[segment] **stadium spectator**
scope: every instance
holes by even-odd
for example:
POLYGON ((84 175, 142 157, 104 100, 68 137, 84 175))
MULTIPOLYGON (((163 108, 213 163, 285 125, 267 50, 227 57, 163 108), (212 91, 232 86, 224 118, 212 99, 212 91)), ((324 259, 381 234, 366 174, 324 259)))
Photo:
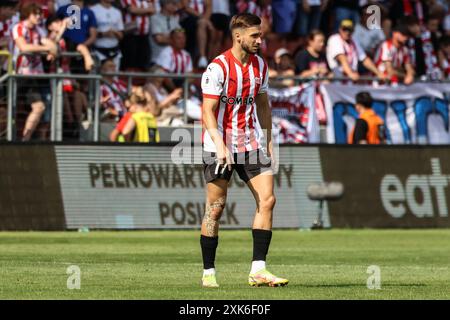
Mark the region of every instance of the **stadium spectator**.
POLYGON ((144 70, 149 68, 151 56, 149 37, 150 29, 150 17, 157 12, 153 3, 147 0, 121 0, 122 7, 125 12, 124 16, 125 26, 125 35, 121 43, 121 48, 123 55, 121 66, 122 70, 135 69, 139 69, 144 70))
POLYGON ((9 45, 10 38, 10 34, 12 27, 13 21, 12 19, 16 12, 17 3, 9 0, 5 0, 0 3, 0 50, 8 49, 9 45))
POLYGON ((409 16, 401 19, 400 23, 404 23, 407 27, 409 34, 408 44, 409 54, 411 59, 411 63, 415 70, 415 77, 422 78, 426 73, 425 56, 423 48, 422 33, 422 29, 419 22, 418 18, 414 16, 409 16))
MULTIPOLYGON (((291 53, 285 48, 279 48, 275 53, 274 59, 275 61, 275 68, 269 68, 269 77, 274 77, 283 76, 290 77, 295 76, 295 69, 293 64, 292 57, 291 53)), ((271 79, 270 86, 276 88, 285 88, 294 86, 295 82, 293 79, 287 79, 281 80, 275 79, 271 79)))
POLYGON ((151 95, 140 89, 132 94, 129 99, 130 103, 135 109, 130 118, 123 129, 123 135, 126 136, 134 132, 134 136, 132 140, 135 142, 144 143, 158 143, 160 140, 157 121, 155 116, 149 110, 151 104, 155 103, 151 95))
POLYGON ((127 89, 126 84, 121 81, 115 77, 110 75, 106 75, 104 74, 116 72, 117 68, 113 59, 107 59, 103 61, 101 68, 101 72, 103 75, 104 82, 101 86, 101 95, 102 107, 104 111, 103 116, 103 120, 110 121, 119 121, 122 116, 126 113, 126 110, 124 98, 127 94, 127 89))
MULTIPOLYGON (((39 27, 41 20, 42 12, 40 8, 37 4, 32 3, 22 7, 20 14, 22 20, 13 27, 12 34, 14 45, 14 59, 16 67, 16 73, 21 74, 32 75, 44 73, 43 62, 40 55, 20 55, 25 52, 30 53, 38 53, 43 52, 47 53, 47 60, 53 60, 57 54, 57 49, 56 44, 45 36, 45 31, 39 27)), ((33 134, 46 110, 46 104, 49 93, 49 85, 48 81, 32 79, 27 79, 19 83, 19 95, 26 99, 27 104, 31 105, 31 111, 26 120, 22 140, 26 141, 30 140, 33 134)), ((48 123, 50 114, 46 111, 44 121, 48 123)), ((47 131, 44 129, 41 133, 41 138, 45 137, 47 131)))
MULTIPOLYGON (((93 11, 85 5, 84 0, 74 0, 69 4, 62 6, 58 9, 57 14, 60 18, 67 18, 72 17, 73 13, 70 8, 70 5, 74 5, 80 7, 80 21, 76 20, 71 21, 78 27, 74 28, 67 28, 63 35, 68 51, 79 51, 79 46, 81 45, 88 48, 91 48, 97 39, 97 22, 93 11)), ((85 68, 86 60, 84 60, 84 66, 82 59, 72 58, 71 61, 71 69, 72 73, 78 72, 84 72, 85 68)))
POLYGON ((393 31, 392 38, 385 41, 381 44, 376 56, 376 63, 378 70, 394 83, 402 82, 406 85, 411 84, 414 80, 415 72, 412 64, 407 45, 408 35, 408 31, 406 26, 402 24, 397 24, 393 31))
MULTIPOLYGON (((73 80, 64 79, 63 84, 64 111, 65 123, 69 129, 69 133, 75 135, 83 119, 86 108, 86 97, 84 93, 78 89, 78 84, 73 80)), ((46 24, 49 34, 49 38, 57 44, 60 52, 62 53, 67 52, 67 45, 63 37, 63 34, 70 23, 69 18, 61 19, 56 14, 47 19, 46 24)), ((94 62, 88 48, 82 44, 77 45, 77 51, 81 54, 85 63, 85 67, 86 71, 90 71, 94 66, 94 62)), ((70 59, 62 57, 60 65, 64 73, 70 73, 70 59)), ((50 72, 57 72, 53 65, 50 72)))
POLYGON ((100 61, 107 59, 113 59, 116 66, 118 69, 120 66, 120 61, 122 56, 119 43, 123 38, 123 29, 124 31, 123 19, 121 11, 111 5, 115 0, 101 0, 99 4, 95 5, 91 8, 95 15, 97 22, 97 38, 94 44, 94 51, 100 61))
POLYGON ((440 45, 438 54, 440 66, 442 71, 442 78, 447 80, 450 79, 450 36, 443 36, 440 40, 440 45))
POLYGON ((273 29, 275 33, 282 34, 288 34, 292 32, 296 20, 297 10, 297 0, 273 0, 265 2, 272 2, 273 18, 273 29))
POLYGON ((367 6, 361 10, 361 14, 360 23, 355 24, 355 29, 353 34, 353 38, 361 47, 367 55, 373 57, 375 54, 377 49, 382 42, 386 40, 386 36, 381 24, 378 26, 373 26, 369 25, 369 21, 372 13, 367 11, 367 6))
POLYGON ((375 112, 372 108, 373 99, 369 92, 361 92, 356 95, 356 102, 355 107, 359 115, 359 117, 356 122, 353 132, 349 135, 349 144, 380 144, 385 143, 385 133, 384 122, 375 112))
POLYGON ((299 0, 297 6, 297 22, 296 27, 297 35, 302 36, 306 36, 313 30, 319 29, 321 23, 322 13, 326 8, 328 4, 329 0, 299 0))
POLYGON ((135 105, 131 104, 129 99, 128 97, 125 101, 125 106, 127 109, 127 111, 117 124, 115 128, 111 131, 110 136, 109 135, 110 142, 129 142, 130 140, 130 136, 132 133, 125 136, 123 133, 123 131, 127 123, 135 111, 135 105))
MULTIPOLYGON (((154 115, 158 117, 158 125, 166 126, 174 124, 179 123, 182 115, 182 112, 177 108, 176 104, 179 102, 183 95, 183 91, 180 87, 170 92, 163 85, 165 79, 158 77, 150 78, 144 87, 144 90, 149 92, 156 102, 157 107, 154 115)), ((156 65, 151 68, 150 72, 156 74, 165 72, 165 70, 156 65)))
POLYGON ((442 76, 439 64, 438 57, 439 39, 441 36, 439 28, 441 21, 440 17, 437 15, 429 15, 428 21, 422 31, 421 36, 424 56, 425 64, 425 73, 428 79, 435 80, 440 79, 442 76))
POLYGON ((161 12, 156 14, 151 17, 150 23, 151 27, 150 26, 151 33, 150 38, 151 48, 152 62, 154 63, 158 57, 161 51, 170 44, 170 32, 175 29, 180 29, 181 27, 179 23, 179 17, 177 13, 179 2, 178 0, 160 0, 161 12))
POLYGON ((353 27, 353 22, 350 20, 342 20, 338 33, 331 36, 328 40, 326 52, 328 64, 334 75, 339 77, 344 76, 349 77, 351 80, 356 81, 360 78, 360 74, 358 72, 358 62, 361 61, 365 68, 380 78, 384 78, 383 74, 377 69, 371 58, 367 56, 361 47, 352 39, 353 27))
POLYGON ((198 68, 206 68, 209 62, 208 49, 208 38, 211 43, 214 32, 214 27, 210 19, 212 12, 212 5, 211 0, 181 0, 184 17, 180 22, 182 27, 186 30, 188 42, 187 50, 191 53, 192 56, 197 57, 197 52, 199 57, 197 64, 198 68))
POLYGON ((335 25, 334 32, 338 31, 341 25, 341 22, 345 20, 351 20, 353 24, 358 23, 360 18, 359 13, 360 6, 359 5, 359 0, 334 0, 335 10, 335 25))
MULTIPOLYGON (((192 60, 191 55, 184 49, 186 46, 186 37, 184 29, 173 29, 170 35, 170 45, 163 49, 156 60, 156 64, 165 70, 166 72, 179 74, 192 73, 193 69, 192 60)), ((170 81, 165 81, 165 83, 170 89, 174 89, 177 87, 181 87, 184 81, 183 80, 175 79, 173 81, 170 79, 166 79, 170 81)))
POLYGON ((324 53, 325 41, 325 35, 321 31, 317 30, 313 30, 308 36, 308 43, 306 48, 298 53, 295 59, 295 72, 302 77, 321 77, 330 76, 331 74, 327 64, 326 58, 324 53))
POLYGON ((223 50, 222 49, 228 45, 226 43, 227 39, 231 40, 229 36, 230 36, 229 25, 231 21, 231 10, 229 1, 217 0, 212 0, 212 10, 211 21, 214 27, 214 34, 212 38, 213 40, 209 42, 210 46, 209 51, 210 57, 215 57, 219 55, 223 50))

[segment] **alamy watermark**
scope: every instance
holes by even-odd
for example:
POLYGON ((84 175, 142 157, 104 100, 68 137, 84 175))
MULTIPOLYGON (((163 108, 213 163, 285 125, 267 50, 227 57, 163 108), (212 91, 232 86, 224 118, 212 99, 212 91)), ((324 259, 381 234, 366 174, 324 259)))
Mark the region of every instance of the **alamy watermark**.
POLYGON ((367 274, 371 275, 367 278, 367 288, 370 290, 380 290, 381 288, 381 268, 376 265, 372 265, 367 268, 367 274))
POLYGON ((69 5, 66 10, 66 13, 68 17, 68 22, 67 29, 72 30, 76 29, 77 30, 81 29, 81 9, 79 6, 75 5, 69 5))
POLYGON ((81 288, 81 270, 79 266, 75 265, 70 265, 66 270, 66 274, 70 275, 67 279, 67 289, 72 290, 80 290, 81 288))
POLYGON ((371 5, 366 8, 366 13, 368 16, 366 22, 366 28, 370 30, 381 29, 381 8, 377 5, 371 5))

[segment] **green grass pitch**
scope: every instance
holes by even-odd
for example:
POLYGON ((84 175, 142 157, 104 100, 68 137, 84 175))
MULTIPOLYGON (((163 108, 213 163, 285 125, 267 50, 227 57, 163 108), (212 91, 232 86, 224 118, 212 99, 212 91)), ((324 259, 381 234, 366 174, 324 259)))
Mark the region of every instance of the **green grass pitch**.
POLYGON ((280 288, 252 288, 247 285, 247 280, 252 252, 251 231, 221 231, 216 263, 220 289, 204 289, 199 286, 202 270, 198 231, 146 231, 78 233, 74 232, 0 232, 0 299, 268 299, 450 299, 450 229, 435 230, 367 230, 287 231, 275 230, 268 258, 269 270, 290 280, 290 285, 280 288), (81 290, 67 290, 67 269, 72 264, 81 268, 81 290), (366 285, 368 277, 367 268, 372 265, 380 266, 381 273, 381 290, 369 290, 366 285))

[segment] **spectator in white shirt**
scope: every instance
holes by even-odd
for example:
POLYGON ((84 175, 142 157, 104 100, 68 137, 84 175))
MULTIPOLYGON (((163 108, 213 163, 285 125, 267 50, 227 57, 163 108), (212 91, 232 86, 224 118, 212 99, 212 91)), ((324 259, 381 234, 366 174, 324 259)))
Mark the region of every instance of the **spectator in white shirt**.
POLYGON ((383 74, 377 69, 371 58, 367 56, 363 49, 352 38, 352 34, 354 30, 353 23, 351 20, 343 20, 340 25, 339 32, 331 36, 328 41, 326 53, 329 66, 336 77, 349 77, 351 80, 355 81, 359 80, 360 76, 358 69, 358 63, 361 62, 367 70, 371 72, 380 78, 384 78, 383 74))
POLYGON ((193 71, 192 59, 190 54, 184 49, 186 45, 186 37, 184 29, 176 29, 171 32, 170 37, 170 45, 162 50, 159 55, 156 61, 156 64, 163 68, 167 72, 180 74, 189 73, 193 71))
POLYGON ((94 45, 95 52, 100 60, 113 59, 116 66, 120 67, 120 60, 122 56, 119 45, 120 40, 122 40, 124 27, 122 15, 121 11, 111 5, 115 0, 101 0, 100 3, 92 7, 91 8, 95 15, 97 22, 98 33, 97 34, 97 39, 94 45))
POLYGON ((155 62, 159 55, 162 50, 170 44, 170 34, 172 30, 181 28, 179 22, 179 18, 177 14, 177 11, 179 7, 179 0, 160 0, 161 12, 156 14, 151 17, 150 24, 151 33, 150 38, 152 58, 152 62, 155 62))

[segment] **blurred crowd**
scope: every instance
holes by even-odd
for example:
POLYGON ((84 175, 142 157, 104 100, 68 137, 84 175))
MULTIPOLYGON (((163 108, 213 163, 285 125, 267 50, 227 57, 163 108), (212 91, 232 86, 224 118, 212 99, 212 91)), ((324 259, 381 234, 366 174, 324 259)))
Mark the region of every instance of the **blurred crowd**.
MULTIPOLYGON (((281 76, 299 76, 308 78, 360 80, 364 76, 374 77, 378 84, 410 84, 417 79, 436 81, 450 78, 450 1, 442 0, 186 0, 1 0, 0 5, 0 49, 12 53, 16 72, 22 74, 35 74, 59 71, 76 74, 101 73, 105 80, 101 87, 102 121, 117 123, 116 129, 110 135, 111 140, 157 140, 159 135, 151 131, 159 125, 182 125, 186 119, 183 115, 182 100, 185 95, 183 81, 159 77, 134 80, 131 87, 123 78, 111 75, 116 72, 177 73, 201 73, 213 59, 231 45, 228 25, 233 14, 244 12, 254 13, 262 18, 264 39, 261 52, 270 65, 271 87, 282 88, 294 86, 297 82, 291 79, 275 78, 281 76), (78 58, 60 57, 62 52, 78 52, 78 58)), ((26 80, 18 83, 18 102, 27 110, 21 129, 23 141, 39 134, 41 138, 47 138, 50 115, 50 89, 48 80, 26 80)), ((87 82, 70 80, 64 82, 64 119, 67 135, 78 136, 80 125, 86 120, 89 104, 87 82)), ((192 80, 188 87, 188 121, 199 120, 201 96, 197 81, 192 80)), ((0 103, 0 133, 4 122, 4 98, 0 103)), ((1 57, 2 73, 8 72, 8 63, 1 57)))

